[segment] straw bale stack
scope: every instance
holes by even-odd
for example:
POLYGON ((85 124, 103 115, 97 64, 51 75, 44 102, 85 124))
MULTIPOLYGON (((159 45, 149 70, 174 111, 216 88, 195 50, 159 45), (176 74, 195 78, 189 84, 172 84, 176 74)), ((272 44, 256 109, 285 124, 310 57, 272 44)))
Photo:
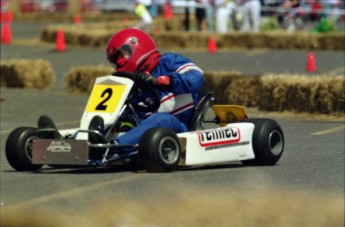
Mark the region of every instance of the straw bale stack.
POLYGON ((71 68, 67 73, 64 78, 69 92, 82 93, 90 93, 96 78, 102 76, 108 75, 112 73, 114 71, 111 67, 103 65, 99 65, 97 66, 90 66, 88 67, 82 66, 71 68))
POLYGON ((51 86, 55 80, 55 74, 50 63, 46 61, 40 59, 36 60, 32 60, 16 59, 18 60, 1 61, 0 66, 1 71, 0 78, 1 86, 11 87, 28 88, 47 88, 51 86))
POLYGON ((203 91, 213 91, 217 103, 221 104, 225 104, 228 103, 228 98, 226 94, 228 89, 229 85, 233 83, 233 82, 241 77, 241 73, 234 71, 230 71, 206 72, 208 71, 204 72, 204 84, 203 91))
MULTIPOLYGON (((216 72, 206 71, 204 74, 204 84, 203 91, 214 91, 216 104, 233 104, 242 105, 248 107, 257 107, 261 110, 272 111, 283 111, 304 112, 328 114, 345 112, 345 78, 340 76, 325 75, 321 76, 299 75, 290 75, 286 74, 276 75, 271 74, 252 76, 247 76, 237 72, 232 72, 222 71, 216 72)), ((43 60, 20 60, 2 61, 0 65, 1 71, 0 78, 1 86, 27 88, 47 88, 51 86, 55 79, 55 75, 50 64, 43 60)), ((100 65, 96 66, 82 66, 71 68, 64 77, 69 92, 86 93, 90 92, 97 77, 108 75, 113 72, 112 67, 105 65, 100 65)))
MULTIPOLYGON (((316 34, 310 34, 303 32, 294 33, 292 34, 284 32, 265 32, 253 33, 233 32, 225 34, 220 34, 204 32, 184 32, 177 24, 166 26, 173 21, 158 20, 152 27, 152 31, 150 33, 160 48, 179 49, 206 49, 209 38, 213 36, 216 40, 218 49, 229 49, 244 48, 253 49, 257 48, 278 49, 291 49, 314 50, 337 50, 335 51, 345 50, 344 39, 344 33, 316 34)), ((127 27, 131 27, 135 25, 135 21, 125 24, 120 21, 115 23, 109 22, 86 23, 75 25, 52 25, 43 29, 41 33, 41 40, 47 42, 55 42, 56 33, 58 29, 64 29, 66 44, 71 45, 83 46, 104 47, 107 43, 109 38, 116 32, 127 27)))
POLYGON ((327 114, 335 112, 344 112, 345 108, 345 78, 338 76, 315 76, 315 77, 296 75, 266 75, 261 77, 261 83, 262 85, 260 95, 259 109, 271 111, 281 111, 285 110, 297 112, 315 112, 327 114))
MULTIPOLYGON (((343 113, 345 109, 345 78, 337 76, 321 76, 293 75, 277 75, 269 74, 265 75, 249 76, 242 75, 237 72, 228 72, 224 71, 214 72, 206 72, 204 74, 204 84, 203 91, 213 91, 215 98, 217 104, 233 104, 242 105, 248 107, 257 107, 261 110, 274 111, 286 111, 301 112, 322 113, 326 114, 333 113, 343 113)), ((89 93, 96 78, 99 76, 109 75, 112 71, 112 67, 102 66, 92 67, 79 67, 71 69, 65 77, 65 80, 69 91, 74 92, 89 93)))
POLYGON ((254 107, 258 106, 260 99, 259 101, 259 96, 261 87, 261 83, 260 76, 241 76, 235 80, 227 87, 226 92, 227 102, 236 105, 242 105, 248 107, 254 107))

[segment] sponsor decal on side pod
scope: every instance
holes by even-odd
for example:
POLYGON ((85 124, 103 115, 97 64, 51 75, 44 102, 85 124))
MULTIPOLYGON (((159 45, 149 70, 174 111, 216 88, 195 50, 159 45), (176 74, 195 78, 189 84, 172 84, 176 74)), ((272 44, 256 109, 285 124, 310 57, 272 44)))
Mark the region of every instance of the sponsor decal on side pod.
POLYGON ((238 128, 223 128, 219 129, 216 129, 198 132, 199 144, 203 147, 215 146, 231 144, 237 143, 239 142, 241 138, 240 129, 238 128))

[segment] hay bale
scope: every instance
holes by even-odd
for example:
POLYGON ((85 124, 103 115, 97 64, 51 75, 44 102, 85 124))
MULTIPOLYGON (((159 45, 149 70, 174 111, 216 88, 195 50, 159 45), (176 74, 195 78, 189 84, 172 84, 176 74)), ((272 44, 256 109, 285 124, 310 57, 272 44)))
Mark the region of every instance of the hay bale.
POLYGON ((182 33, 178 35, 176 35, 176 33, 165 32, 167 33, 161 33, 157 34, 157 33, 152 34, 152 37, 155 41, 158 47, 163 48, 176 48, 176 47, 180 48, 184 46, 185 46, 185 42, 186 38, 185 39, 186 34, 184 33, 182 33))
POLYGON ((315 36, 316 40, 317 40, 316 47, 317 49, 321 49, 321 50, 325 49, 330 50, 343 50, 345 49, 345 45, 344 44, 345 38, 344 33, 333 33, 335 34, 323 35, 319 34, 315 36))
POLYGON ((53 43, 54 41, 55 43, 57 30, 55 27, 53 28, 49 26, 50 27, 45 27, 45 28, 41 30, 40 39, 42 41, 53 43))
POLYGON ((222 46, 226 48, 231 49, 235 47, 246 48, 248 43, 247 43, 248 41, 245 34, 244 33, 240 33, 236 32, 237 33, 228 33, 224 34, 222 39, 223 41, 223 42, 222 46))
POLYGON ((265 37, 266 38, 266 42, 265 43, 268 49, 289 49, 291 48, 290 43, 292 42, 291 40, 291 36, 287 34, 282 35, 280 32, 277 32, 270 34, 271 33, 267 33, 265 37))
MULTIPOLYGON (((303 32, 299 32, 290 34, 285 32, 266 32, 252 33, 234 32, 223 34, 200 32, 182 32, 183 19, 179 18, 172 20, 166 20, 158 18, 153 22, 151 35, 160 48, 181 48, 198 49, 207 47, 208 39, 211 35, 216 38, 218 49, 250 48, 289 49, 301 49, 308 50, 313 49, 328 50, 345 50, 343 33, 321 34, 313 35, 303 32)), ((88 46, 95 46, 93 47, 105 46, 111 35, 120 30, 127 27, 132 27, 138 22, 134 20, 124 23, 122 20, 111 22, 101 22, 66 25, 66 24, 48 26, 41 31, 41 40, 48 42, 55 42, 57 30, 62 29, 65 33, 65 41, 67 45, 88 46)))
POLYGON ((297 75, 264 75, 261 79, 262 88, 260 94, 259 110, 278 111, 283 111, 285 110, 297 112, 301 112, 322 113, 327 114, 335 112, 344 112, 345 96, 345 78, 332 76, 317 76, 313 77, 297 75))
POLYGON ((114 71, 110 66, 100 65, 98 66, 82 66, 71 68, 67 73, 64 78, 67 86, 68 91, 72 92, 81 93, 90 93, 91 91, 96 78, 102 76, 108 75, 112 73, 114 71))
MULTIPOLYGON (((107 75, 112 74, 113 70, 110 66, 100 65, 98 66, 82 66, 71 68, 67 73, 64 78, 69 92, 85 93, 89 93, 91 90, 95 80, 98 77, 107 75)), ((226 91, 231 82, 241 75, 237 72, 204 72, 204 84, 203 91, 211 91, 215 92, 216 103, 223 104, 228 103, 228 99, 226 95, 226 91)))
MULTIPOLYGON (((206 71, 204 74, 204 86, 201 92, 213 91, 214 93, 216 104, 233 104, 242 105, 248 107, 257 107, 261 110, 270 111, 290 111, 299 112, 322 113, 326 114, 345 111, 345 78, 334 76, 313 76, 313 77, 302 75, 277 75, 269 74, 262 76, 244 76, 237 72, 220 71, 216 72, 206 71)), ((65 77, 67 88, 70 92, 89 93, 97 77, 111 74, 114 70, 109 66, 99 65, 101 66, 78 67, 72 68, 65 77)))
POLYGON ((227 87, 226 92, 226 97, 228 98, 228 102, 229 104, 240 105, 248 107, 254 107, 258 106, 259 98, 258 93, 259 95, 261 87, 260 76, 241 76, 241 77, 234 79, 231 84, 227 87))
POLYGON ((1 62, 0 66, 1 72, 0 76, 1 86, 13 87, 26 88, 47 88, 51 86, 55 80, 55 75, 52 68, 51 64, 48 62, 40 59, 36 60, 27 60, 20 59, 16 60, 2 61, 1 62))
POLYGON ((311 94, 312 94, 310 107, 309 112, 315 112, 326 113, 326 114, 334 112, 343 112, 344 114, 345 108, 345 78, 338 76, 336 77, 319 77, 314 79, 315 81, 311 83, 311 94))
POLYGON ((167 20, 162 17, 156 17, 153 22, 152 27, 157 28, 161 31, 181 31, 182 29, 183 22, 180 17, 172 19, 167 20))
POLYGON ((107 23, 92 23, 88 24, 82 24, 70 26, 71 25, 55 25, 49 26, 45 28, 41 31, 41 40, 47 42, 56 42, 57 30, 63 30, 65 37, 65 42, 67 45, 78 46, 87 46, 96 47, 105 46, 111 36, 115 32, 120 30, 125 27, 121 24, 116 24, 118 25, 107 23))
POLYGON ((202 90, 205 91, 212 91, 214 92, 215 102, 218 104, 228 104, 229 102, 227 94, 228 87, 230 86, 232 82, 240 77, 241 77, 240 73, 233 71, 234 72, 219 71, 217 72, 204 72, 204 85, 202 90))

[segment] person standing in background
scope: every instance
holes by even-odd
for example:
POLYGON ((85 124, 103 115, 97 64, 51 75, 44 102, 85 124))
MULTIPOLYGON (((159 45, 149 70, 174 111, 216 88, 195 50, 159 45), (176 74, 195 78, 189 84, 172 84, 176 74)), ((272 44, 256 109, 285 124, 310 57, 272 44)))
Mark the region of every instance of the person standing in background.
POLYGON ((152 0, 151 3, 151 4, 148 8, 148 10, 152 17, 154 18, 158 16, 158 0, 152 0))
POLYGON ((260 0, 244 0, 242 4, 243 19, 243 23, 241 29, 241 31, 246 32, 250 32, 248 31, 254 32, 258 32, 261 18, 261 4, 260 0))
POLYGON ((235 4, 233 1, 225 0, 215 0, 215 3, 214 1, 216 11, 215 15, 215 19, 216 25, 215 23, 216 32, 219 33, 227 33, 229 30, 229 19, 231 15, 232 11, 235 6, 235 4))
POLYGON ((149 31, 153 20, 151 15, 147 9, 145 4, 146 4, 149 2, 145 0, 138 0, 135 5, 134 13, 135 11, 135 13, 141 20, 138 24, 133 27, 143 30, 147 32, 149 31))
POLYGON ((206 7, 207 7, 208 0, 195 0, 196 4, 195 10, 195 14, 197 22, 197 30, 200 31, 206 31, 207 29, 207 24, 206 17, 207 11, 206 7))
POLYGON ((208 0, 206 3, 206 21, 207 31, 212 32, 214 31, 214 21, 215 9, 214 0, 208 0))

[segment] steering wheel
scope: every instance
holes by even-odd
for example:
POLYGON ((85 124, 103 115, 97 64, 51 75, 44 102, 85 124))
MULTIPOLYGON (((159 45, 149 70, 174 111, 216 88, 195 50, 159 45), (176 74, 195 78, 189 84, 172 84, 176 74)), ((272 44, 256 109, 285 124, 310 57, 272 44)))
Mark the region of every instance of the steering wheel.
MULTIPOLYGON (((136 110, 143 112, 155 112, 160 106, 160 98, 157 90, 152 86, 139 86, 138 84, 134 83, 134 84, 130 93, 127 99, 132 105, 136 110)), ((116 72, 111 75, 127 78, 130 79, 135 82, 136 75, 136 73, 127 72, 121 71, 123 72, 116 72)))

